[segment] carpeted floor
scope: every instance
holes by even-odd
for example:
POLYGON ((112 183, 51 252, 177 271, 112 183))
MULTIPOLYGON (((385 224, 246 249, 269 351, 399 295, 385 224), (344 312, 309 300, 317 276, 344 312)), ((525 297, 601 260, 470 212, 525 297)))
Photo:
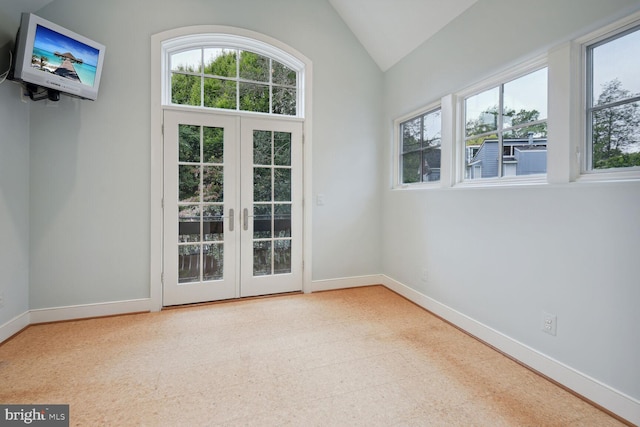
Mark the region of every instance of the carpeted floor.
POLYGON ((94 426, 195 426, 199 425, 258 426, 614 426, 623 424, 381 286, 229 302, 160 312, 32 326, 0 346, 0 403, 69 404, 71 425, 94 426))

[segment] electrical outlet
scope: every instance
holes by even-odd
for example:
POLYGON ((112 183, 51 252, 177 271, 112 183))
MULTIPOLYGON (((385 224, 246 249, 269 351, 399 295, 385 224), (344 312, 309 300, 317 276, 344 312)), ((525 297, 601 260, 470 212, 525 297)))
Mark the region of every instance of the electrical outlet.
POLYGON ((426 283, 428 275, 427 270, 428 269, 424 268, 421 273, 421 280, 426 283))
POLYGON ((542 322, 542 330, 547 333, 551 335, 556 336, 557 324, 557 316, 543 311, 542 322))
POLYGON ((4 306, 4 292, 0 292, 0 308, 3 308, 4 306))

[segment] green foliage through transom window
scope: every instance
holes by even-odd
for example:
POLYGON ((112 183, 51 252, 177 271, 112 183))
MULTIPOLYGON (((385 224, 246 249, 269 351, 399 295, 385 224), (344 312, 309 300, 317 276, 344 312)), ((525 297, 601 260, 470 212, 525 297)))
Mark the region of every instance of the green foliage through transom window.
POLYGON ((174 104, 292 116, 297 115, 297 84, 298 76, 296 71, 273 59, 250 51, 214 48, 204 48, 179 52, 171 55, 171 102, 174 104))

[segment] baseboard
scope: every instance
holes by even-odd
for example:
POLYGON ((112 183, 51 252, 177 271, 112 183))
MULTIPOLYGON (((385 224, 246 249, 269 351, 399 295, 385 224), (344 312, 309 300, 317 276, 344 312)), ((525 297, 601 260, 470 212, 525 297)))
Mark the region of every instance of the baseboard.
POLYGON ((14 335, 26 328, 30 323, 30 315, 29 311, 27 311, 0 325, 0 344, 14 335))
POLYGON ((564 386, 605 409, 636 425, 640 425, 640 401, 618 391, 595 379, 572 368, 469 317, 387 276, 383 276, 381 283, 390 289, 492 346, 523 364, 564 386))
POLYGON ((100 317, 141 312, 146 312, 151 311, 151 298, 145 298, 143 299, 90 304, 30 310, 30 323, 32 324, 61 321, 78 319, 96 317, 100 317))
POLYGON ((332 279, 316 280, 312 280, 312 290, 310 291, 315 292, 333 290, 367 286, 374 284, 382 284, 385 276, 380 274, 373 275, 357 276, 352 277, 332 279))

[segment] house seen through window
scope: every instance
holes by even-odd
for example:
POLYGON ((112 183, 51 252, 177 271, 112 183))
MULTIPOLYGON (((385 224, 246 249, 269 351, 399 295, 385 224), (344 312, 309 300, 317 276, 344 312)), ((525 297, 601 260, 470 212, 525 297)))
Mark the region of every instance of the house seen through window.
POLYGON ((547 68, 543 68, 466 98, 464 102, 465 124, 464 134, 465 170, 465 179, 472 180, 484 178, 495 178, 541 174, 545 174, 547 166, 547 68))

